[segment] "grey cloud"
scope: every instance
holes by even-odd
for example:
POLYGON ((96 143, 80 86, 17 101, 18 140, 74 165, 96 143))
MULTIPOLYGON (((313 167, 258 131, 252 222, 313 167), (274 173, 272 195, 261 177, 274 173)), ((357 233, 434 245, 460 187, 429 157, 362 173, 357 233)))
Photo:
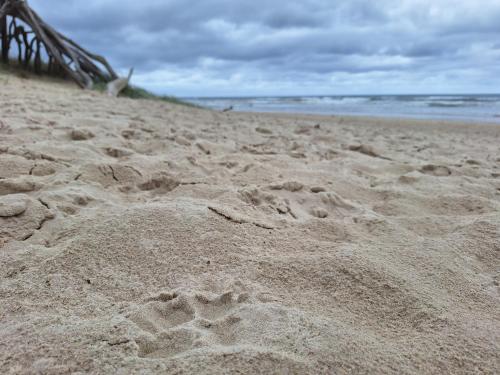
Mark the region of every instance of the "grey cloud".
MULTIPOLYGON (((152 0, 140 2, 129 0, 68 0, 64 2, 53 0, 31 0, 31 5, 50 22, 85 46, 105 55, 121 70, 134 65, 139 76, 160 77, 176 72, 180 86, 191 76, 207 78, 205 90, 210 90, 211 79, 219 85, 235 86, 228 77, 241 76, 241 92, 252 88, 253 82, 273 88, 277 81, 294 80, 297 88, 347 75, 354 81, 363 75, 363 85, 368 85, 366 78, 391 73, 410 89, 416 77, 448 77, 472 70, 476 72, 468 78, 491 76, 495 83, 498 61, 498 42, 500 34, 500 4, 493 0, 478 0, 474 2, 458 2, 451 0, 410 0, 403 2, 396 0, 304 0, 300 1, 268 0, 238 1, 216 0, 196 0, 189 2, 177 0, 152 0)), ((166 89, 183 92, 183 87, 164 84, 166 89)), ((469 87, 482 83, 473 81, 464 83, 469 87)), ((380 87, 380 82, 372 81, 372 87, 380 87)))

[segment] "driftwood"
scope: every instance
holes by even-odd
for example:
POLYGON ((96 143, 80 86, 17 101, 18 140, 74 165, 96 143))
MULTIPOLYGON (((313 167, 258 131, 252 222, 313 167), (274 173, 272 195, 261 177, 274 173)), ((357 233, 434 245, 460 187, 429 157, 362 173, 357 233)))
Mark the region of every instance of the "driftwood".
POLYGON ((41 73, 44 67, 49 73, 56 74, 60 73, 71 78, 82 88, 89 88, 97 81, 108 82, 119 78, 105 58, 87 51, 72 40, 61 34, 43 21, 29 6, 27 0, 0 0, 0 36, 1 58, 4 63, 9 63, 11 43, 17 43, 18 62, 28 69, 32 65, 36 73, 41 73))
POLYGON ((107 91, 108 95, 114 97, 118 96, 118 94, 128 86, 134 70, 132 67, 130 70, 127 78, 119 78, 108 83, 107 86, 107 91))

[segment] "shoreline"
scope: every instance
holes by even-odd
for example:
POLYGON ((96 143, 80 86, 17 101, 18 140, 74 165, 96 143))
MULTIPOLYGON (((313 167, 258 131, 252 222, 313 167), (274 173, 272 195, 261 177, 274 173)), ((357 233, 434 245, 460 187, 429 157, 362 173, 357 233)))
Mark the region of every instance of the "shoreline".
POLYGON ((227 98, 187 99, 192 102, 215 109, 220 109, 232 107, 237 111, 248 112, 263 112, 298 113, 316 115, 324 115, 378 117, 386 117, 410 119, 457 121, 478 123, 483 122, 500 123, 500 114, 499 109, 500 95, 456 95, 448 96, 423 95, 389 96, 382 95, 378 96, 339 96, 327 97, 317 96, 309 97, 305 96, 292 98, 284 97, 227 98))
POLYGON ((487 119, 464 119, 442 118, 428 117, 430 118, 420 117, 416 117, 397 115, 389 116, 385 115, 367 115, 345 114, 318 114, 312 113, 290 112, 261 112, 257 111, 253 112, 243 111, 231 111, 235 113, 243 113, 250 114, 254 113, 265 114, 274 114, 278 115, 283 114, 288 114, 296 116, 307 116, 330 117, 337 117, 359 119, 369 119, 387 121, 407 121, 439 123, 441 122, 446 123, 452 123, 472 125, 489 125, 500 126, 500 118, 497 120, 488 121, 487 119))
MULTIPOLYGON (((449 126, 468 127, 472 126, 499 127, 500 123, 480 120, 475 121, 469 120, 463 120, 427 118, 419 118, 407 117, 366 115, 320 114, 293 112, 268 112, 230 111, 234 114, 250 115, 260 115, 264 116, 268 115, 274 117, 282 117, 291 119, 298 118, 306 119, 329 120, 343 119, 348 121, 357 122, 362 122, 391 124, 404 122, 406 125, 415 126, 427 124, 431 126, 449 126)), ((208 110, 221 113, 221 111, 209 108, 203 108, 208 110)))

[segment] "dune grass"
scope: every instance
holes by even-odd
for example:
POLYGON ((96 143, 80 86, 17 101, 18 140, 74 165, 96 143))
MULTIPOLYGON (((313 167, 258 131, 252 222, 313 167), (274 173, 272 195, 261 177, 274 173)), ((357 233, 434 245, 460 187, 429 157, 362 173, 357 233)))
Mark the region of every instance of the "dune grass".
MULTIPOLYGON (((173 96, 157 95, 139 87, 133 86, 129 86, 121 92, 119 96, 134 99, 157 100, 175 104, 187 106, 195 108, 201 108, 200 106, 184 101, 173 96)), ((43 77, 58 80, 68 81, 60 76, 55 76, 45 73, 38 75, 33 72, 26 69, 13 60, 9 65, 0 62, 0 73, 4 75, 4 79, 10 75, 14 75, 20 78, 27 79, 35 79, 43 77)), ((106 82, 99 82, 94 84, 93 90, 102 92, 106 91, 106 82)))
POLYGON ((141 99, 158 100, 174 104, 183 105, 195 108, 202 108, 199 106, 185 101, 173 96, 159 95, 154 94, 142 88, 134 86, 129 86, 124 89, 120 95, 126 97, 134 99, 141 99))
MULTIPOLYGON (((0 61, 0 73, 7 75, 7 74, 11 74, 24 79, 28 79, 32 77, 36 77, 35 73, 31 70, 27 70, 25 67, 20 65, 17 60, 12 60, 9 64, 5 64, 5 63, 0 61)), ((42 75, 45 76, 47 75, 42 75)))
MULTIPOLYGON (((122 91, 119 95, 119 97, 125 97, 133 99, 137 99, 156 100, 162 101, 174 104, 183 105, 196 108, 201 108, 194 104, 184 101, 173 96, 157 95, 145 89, 136 86, 130 85, 122 91)), ((103 93, 106 89, 106 83, 101 82, 94 85, 94 89, 103 93)))

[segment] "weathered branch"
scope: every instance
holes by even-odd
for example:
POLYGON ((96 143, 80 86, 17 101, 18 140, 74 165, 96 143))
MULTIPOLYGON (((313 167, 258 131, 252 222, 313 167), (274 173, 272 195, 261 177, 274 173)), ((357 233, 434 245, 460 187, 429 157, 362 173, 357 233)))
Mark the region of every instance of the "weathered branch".
POLYGON ((107 88, 107 92, 109 96, 117 97, 116 96, 127 87, 133 74, 134 69, 132 67, 130 70, 127 78, 119 78, 108 83, 107 88))
POLYGON ((20 63, 24 62, 24 67, 29 67, 34 54, 34 63, 35 71, 41 71, 42 59, 41 51, 42 45, 47 54, 48 70, 51 72, 55 70, 61 70, 83 88, 90 88, 96 80, 108 82, 119 78, 105 58, 87 51, 72 40, 61 34, 41 19, 37 13, 30 8, 26 0, 0 0, 0 25, 2 60, 8 62, 10 45, 12 40, 16 41, 18 48, 18 56, 20 63), (17 26, 16 20, 21 21, 23 25, 17 26), (26 30, 24 25, 29 26, 33 31, 26 30), (12 18, 9 25, 7 18, 12 18), (21 53, 24 46, 24 57, 21 53), (31 41, 29 35, 33 34, 31 41))

